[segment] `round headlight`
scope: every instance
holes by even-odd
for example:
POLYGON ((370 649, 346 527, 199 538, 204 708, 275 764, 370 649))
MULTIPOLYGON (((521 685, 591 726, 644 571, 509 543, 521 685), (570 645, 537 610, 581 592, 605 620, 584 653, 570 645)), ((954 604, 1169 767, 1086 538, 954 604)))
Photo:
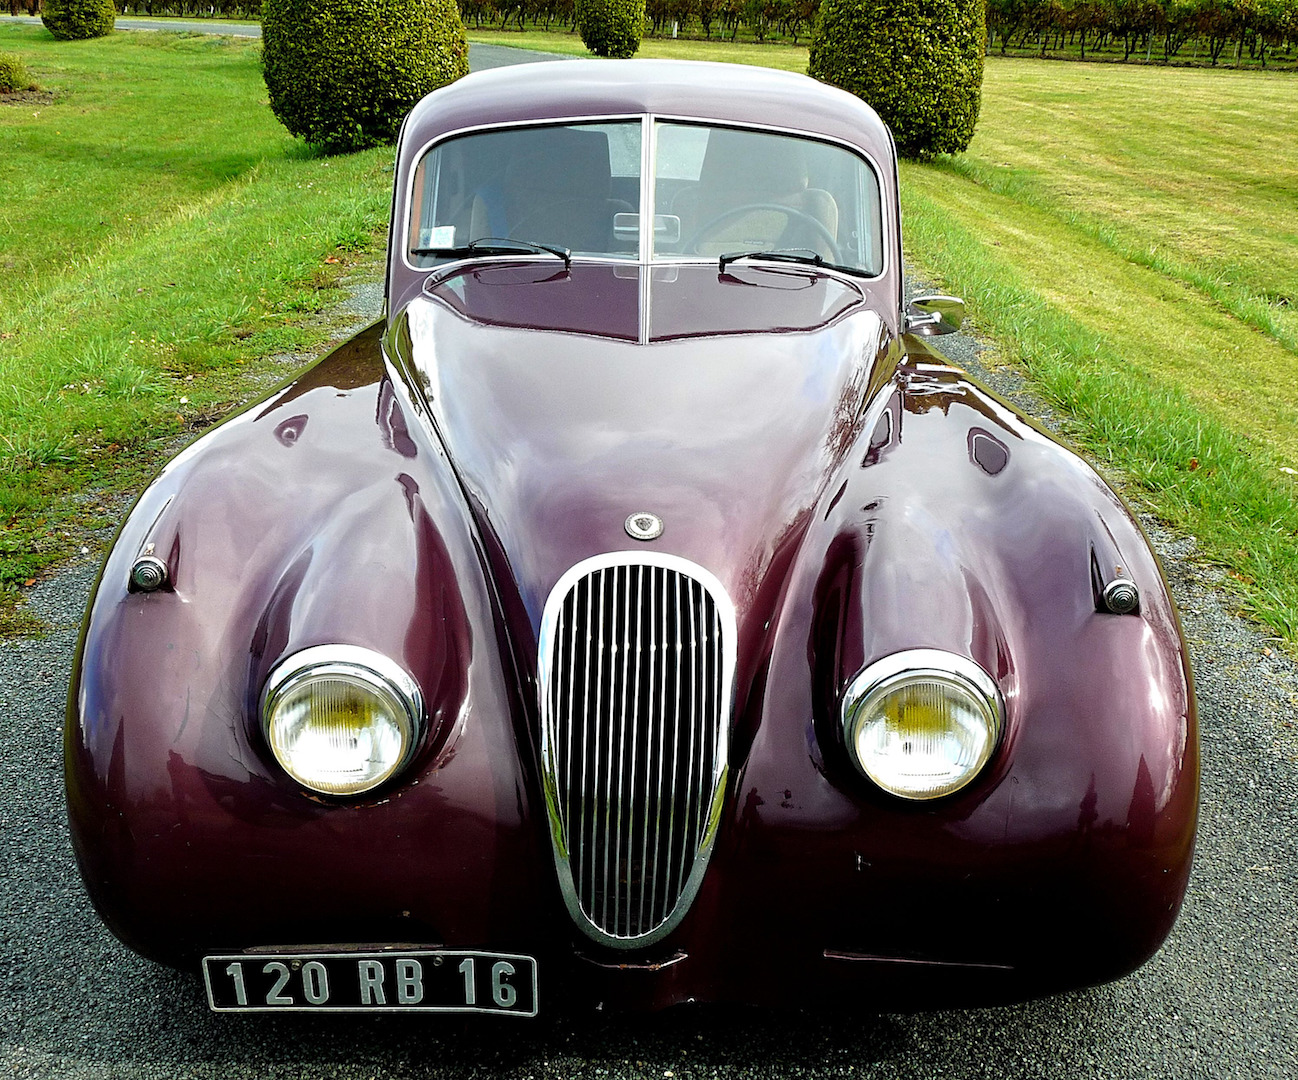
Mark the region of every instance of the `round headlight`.
POLYGON ((843 698, 842 717, 845 742, 856 767, 875 784, 894 795, 911 800, 933 799, 953 793, 971 782, 988 762, 1000 739, 1004 713, 1002 698, 993 680, 979 666, 966 658, 937 650, 919 649, 896 653, 868 666, 853 681, 843 698))
POLYGON ((307 648, 282 661, 269 675, 261 696, 261 717, 264 734, 277 761, 294 780, 313 791, 331 795, 356 795, 372 789, 393 776, 411 758, 421 732, 423 708, 417 684, 401 667, 383 655, 355 646, 330 645, 307 648))

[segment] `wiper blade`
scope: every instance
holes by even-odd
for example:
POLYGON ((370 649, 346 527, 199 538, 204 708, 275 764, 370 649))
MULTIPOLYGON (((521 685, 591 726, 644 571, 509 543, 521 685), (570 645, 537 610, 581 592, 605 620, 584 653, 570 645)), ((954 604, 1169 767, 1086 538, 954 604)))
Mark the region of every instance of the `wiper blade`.
POLYGON ((820 255, 811 249, 798 248, 788 249, 764 249, 744 251, 721 254, 719 261, 719 270, 723 272, 728 264, 740 260, 753 258, 771 261, 792 263, 817 266, 828 265, 820 255))
POLYGON ((412 254, 419 256, 461 256, 529 253, 554 255, 563 261, 566 269, 571 267, 571 253, 569 249, 555 245, 549 245, 520 239, 497 237, 479 237, 462 246, 443 246, 425 247, 412 249, 412 254))

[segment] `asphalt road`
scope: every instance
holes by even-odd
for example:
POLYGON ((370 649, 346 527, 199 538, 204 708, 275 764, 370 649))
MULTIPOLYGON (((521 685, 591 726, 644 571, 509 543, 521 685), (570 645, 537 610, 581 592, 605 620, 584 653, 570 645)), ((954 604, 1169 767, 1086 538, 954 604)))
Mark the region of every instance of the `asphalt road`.
MULTIPOLYGON (((79 621, 107 537, 87 534, 85 555, 31 593, 30 604, 53 628, 46 638, 0 643, 0 714, 7 732, 0 766, 0 1077, 245 1078, 580 1078, 781 1077, 954 1078, 1071 1077, 1246 1078, 1298 1076, 1298 733, 1298 668, 1253 628, 1232 616, 1218 577, 1194 560, 1194 542, 1149 525, 1180 607, 1197 677, 1203 745, 1202 814, 1195 871, 1181 919, 1164 949, 1139 972, 1114 984, 1009 1008, 916 1014, 778 1015, 741 1010, 686 1008, 648 1017, 546 1021, 386 1017, 218 1016, 207 1011, 200 979, 143 961, 117 943, 99 922, 82 891, 66 836, 61 779, 61 710, 79 621)), ((1051 420, 1009 374, 982 371, 967 338, 953 344, 955 356, 1029 413, 1051 420)), ((372 286, 361 298, 362 309, 377 306, 372 286)))
MULTIPOLYGON (((261 25, 256 23, 220 23, 210 20, 155 19, 119 16, 115 22, 115 28, 121 30, 142 30, 169 31, 179 33, 195 33, 218 34, 240 37, 261 37, 261 25)), ((41 24, 40 16, 12 16, 7 13, 0 17, 0 25, 8 22, 41 24)))

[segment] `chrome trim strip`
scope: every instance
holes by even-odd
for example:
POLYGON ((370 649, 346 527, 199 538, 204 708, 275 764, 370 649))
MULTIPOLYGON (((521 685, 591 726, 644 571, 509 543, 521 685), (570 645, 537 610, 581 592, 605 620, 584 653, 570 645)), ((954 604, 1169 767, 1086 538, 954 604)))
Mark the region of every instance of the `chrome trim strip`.
MULTIPOLYGON (((631 741, 632 747, 631 771, 633 778, 636 774, 636 753, 639 743, 640 693, 642 664, 637 663, 633 696, 632 729, 631 741)), ((635 845, 634 828, 635 823, 634 815, 628 815, 627 830, 628 853, 633 853, 635 845)), ((641 620, 637 619, 635 649, 636 657, 642 656, 643 638, 643 625, 641 620)), ((644 565, 636 565, 637 583, 637 595, 643 596, 645 569, 644 565)), ((640 886, 637 925, 643 925, 643 877, 640 886)), ((628 925, 628 935, 630 930, 631 905, 628 897, 627 915, 628 925)), ((642 844, 641 855, 641 865, 643 865, 644 846, 642 844)), ((647 826, 647 814, 645 820, 647 826)))
MULTIPOLYGON (((642 881, 649 883, 649 905, 651 916, 655 909, 656 899, 656 888, 651 884, 659 879, 661 830, 654 829, 654 856, 650 871, 642 875, 642 881)), ((658 750, 656 760, 658 764, 658 782, 653 789, 655 793, 655 817, 661 812, 661 785, 665 743, 665 723, 658 726, 658 750)), ((658 574, 661 589, 655 593, 661 599, 658 608, 659 615, 653 626, 665 626, 668 595, 668 578, 663 567, 658 574)), ((667 648, 665 642, 658 647, 660 701, 666 700, 668 667, 666 654, 667 648)))
MULTIPOLYGON (((676 661, 674 665, 675 685, 674 701, 677 707, 673 710, 672 735, 672 743, 674 751, 679 745, 682 693, 683 658, 682 615, 683 608, 682 591, 682 580, 680 576, 675 576, 676 601, 675 606, 675 643, 676 661)), ((668 820, 668 837, 675 836, 676 813, 678 804, 677 791, 677 783, 679 779, 679 769, 673 769, 671 779, 671 801, 668 820)), ((664 879, 664 907, 668 902, 673 890, 669 891, 672 867, 670 861, 664 879)))
POLYGON ((859 961, 882 964, 909 965, 937 969, 956 969, 1002 971, 1015 971, 1014 965, 1007 964, 957 961, 940 961, 862 953, 828 948, 822 951, 826 960, 859 961))
MULTIPOLYGON (((710 857, 726 796, 728 737, 733 706, 737 624, 734 606, 718 579, 703 567, 673 555, 636 550, 600 554, 571 567, 550 590, 542 617, 538 646, 538 664, 543 786, 561 894, 574 922, 595 942, 618 949, 638 948, 660 941, 679 925, 697 895, 710 857), (589 760, 599 774, 574 792, 569 782, 562 791, 560 777, 571 775, 572 742, 561 739, 557 663, 577 666, 564 609, 572 594, 575 609, 586 602, 586 641, 623 657, 585 654, 583 674, 599 699, 592 721, 608 710, 621 729, 586 731, 595 754, 582 747, 583 773, 589 760), (666 756, 683 763, 677 746, 683 734, 680 704, 694 709, 687 776, 665 776, 666 756), (640 673, 658 684, 657 702, 671 702, 672 717, 661 716, 653 732, 654 716, 640 717, 640 673), (657 743, 657 752, 644 759, 642 822, 636 830, 636 752, 642 734, 657 743), (617 611, 611 612, 613 641, 591 625, 597 605, 604 612, 612 593, 620 587, 617 611), (668 814, 668 836, 679 830, 684 844, 677 858, 662 849, 664 828, 655 826, 650 844, 651 819, 668 814), (681 808, 687 819, 677 822, 678 784, 684 782, 696 792, 697 808, 681 808), (681 611, 685 602, 713 607, 710 629, 681 611), (662 648, 656 640, 644 645, 645 604, 651 630, 667 617, 662 648), (603 833, 595 819, 587 831, 588 806, 603 798, 603 833), (690 624, 712 638, 703 648, 685 643, 690 624), (626 791, 627 737, 631 737, 632 790, 626 791), (605 710, 603 662, 609 662, 609 701, 605 710), (636 673, 632 702, 625 702, 633 661, 636 673), (622 673, 621 702, 612 701, 618 672, 622 673), (583 909, 582 896, 599 904, 598 912, 583 909), (637 619, 634 658, 629 618, 637 619), (671 615, 671 576, 675 576, 675 613, 671 615), (612 776, 615 753, 619 775, 615 785, 612 776), (707 756, 712 760, 710 776, 703 772, 707 756), (594 862, 602 854, 600 883, 594 862), (710 688, 699 686, 711 674, 710 688)), ((580 702, 574 671, 568 682, 569 711, 580 702)))
MULTIPOLYGON (((595 716, 603 716, 603 690, 604 672, 603 659, 605 652, 603 612, 605 608, 605 572, 599 572, 599 601, 596 611, 599 623, 598 640, 598 651, 596 655, 596 693, 595 716)), ((613 732, 597 727, 595 734, 596 768, 602 759, 606 764, 603 781, 604 825, 604 834, 607 835, 610 779, 611 775, 611 755, 606 752, 601 756, 600 749, 601 735, 607 735, 610 744, 613 732)), ((591 865, 592 897, 596 883, 596 867, 593 859, 591 865)), ((604 880, 607 881, 607 845, 602 845, 604 852, 604 880)), ((607 890, 604 894, 604 914, 606 923, 607 905, 607 890)), ((592 844, 596 833, 592 828, 592 844)))
MULTIPOLYGON (((621 699, 619 709, 619 720, 623 733, 618 749, 618 784, 616 834, 613 846, 615 866, 622 866, 623 815, 626 810, 626 794, 625 790, 626 772, 624 767, 627 743, 627 688, 629 681, 629 667, 632 657, 630 640, 632 611, 630 588, 631 566, 622 566, 615 572, 625 579, 619 590, 623 601, 621 616, 623 620, 621 671, 621 699)), ((614 911, 621 911, 621 875, 615 875, 614 911)), ((635 744, 632 740, 631 756, 634 761, 635 744)), ((642 621, 636 619, 638 633, 642 621)), ((632 816, 628 812, 625 816, 629 822, 632 816)), ((627 925, 629 934, 630 922, 628 914, 627 925)), ((633 708, 639 703, 632 701, 633 708)))
POLYGON ((657 166, 656 118, 651 112, 642 116, 642 147, 640 198, 640 238, 638 248, 642 264, 653 262, 655 233, 654 224, 654 182, 657 166))

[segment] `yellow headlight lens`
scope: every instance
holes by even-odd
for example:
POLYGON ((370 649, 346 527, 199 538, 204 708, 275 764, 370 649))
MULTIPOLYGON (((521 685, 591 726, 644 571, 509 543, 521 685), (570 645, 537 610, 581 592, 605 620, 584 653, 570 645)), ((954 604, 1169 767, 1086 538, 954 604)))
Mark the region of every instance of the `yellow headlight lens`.
POLYGON ((884 790, 903 798, 919 800, 932 799, 955 792, 973 780, 989 760, 999 740, 1003 723, 1003 707, 998 689, 988 675, 969 659, 935 650, 912 650, 892 655, 866 668, 850 685, 843 702, 844 737, 854 763, 862 773, 884 790))
POLYGON ((268 679, 262 698, 262 722, 268 743, 278 762, 293 779, 309 789, 329 795, 354 795, 373 789, 394 775, 411 757, 420 731, 422 704, 415 683, 400 667, 380 654, 350 646, 322 646, 300 651, 277 666, 268 679))

